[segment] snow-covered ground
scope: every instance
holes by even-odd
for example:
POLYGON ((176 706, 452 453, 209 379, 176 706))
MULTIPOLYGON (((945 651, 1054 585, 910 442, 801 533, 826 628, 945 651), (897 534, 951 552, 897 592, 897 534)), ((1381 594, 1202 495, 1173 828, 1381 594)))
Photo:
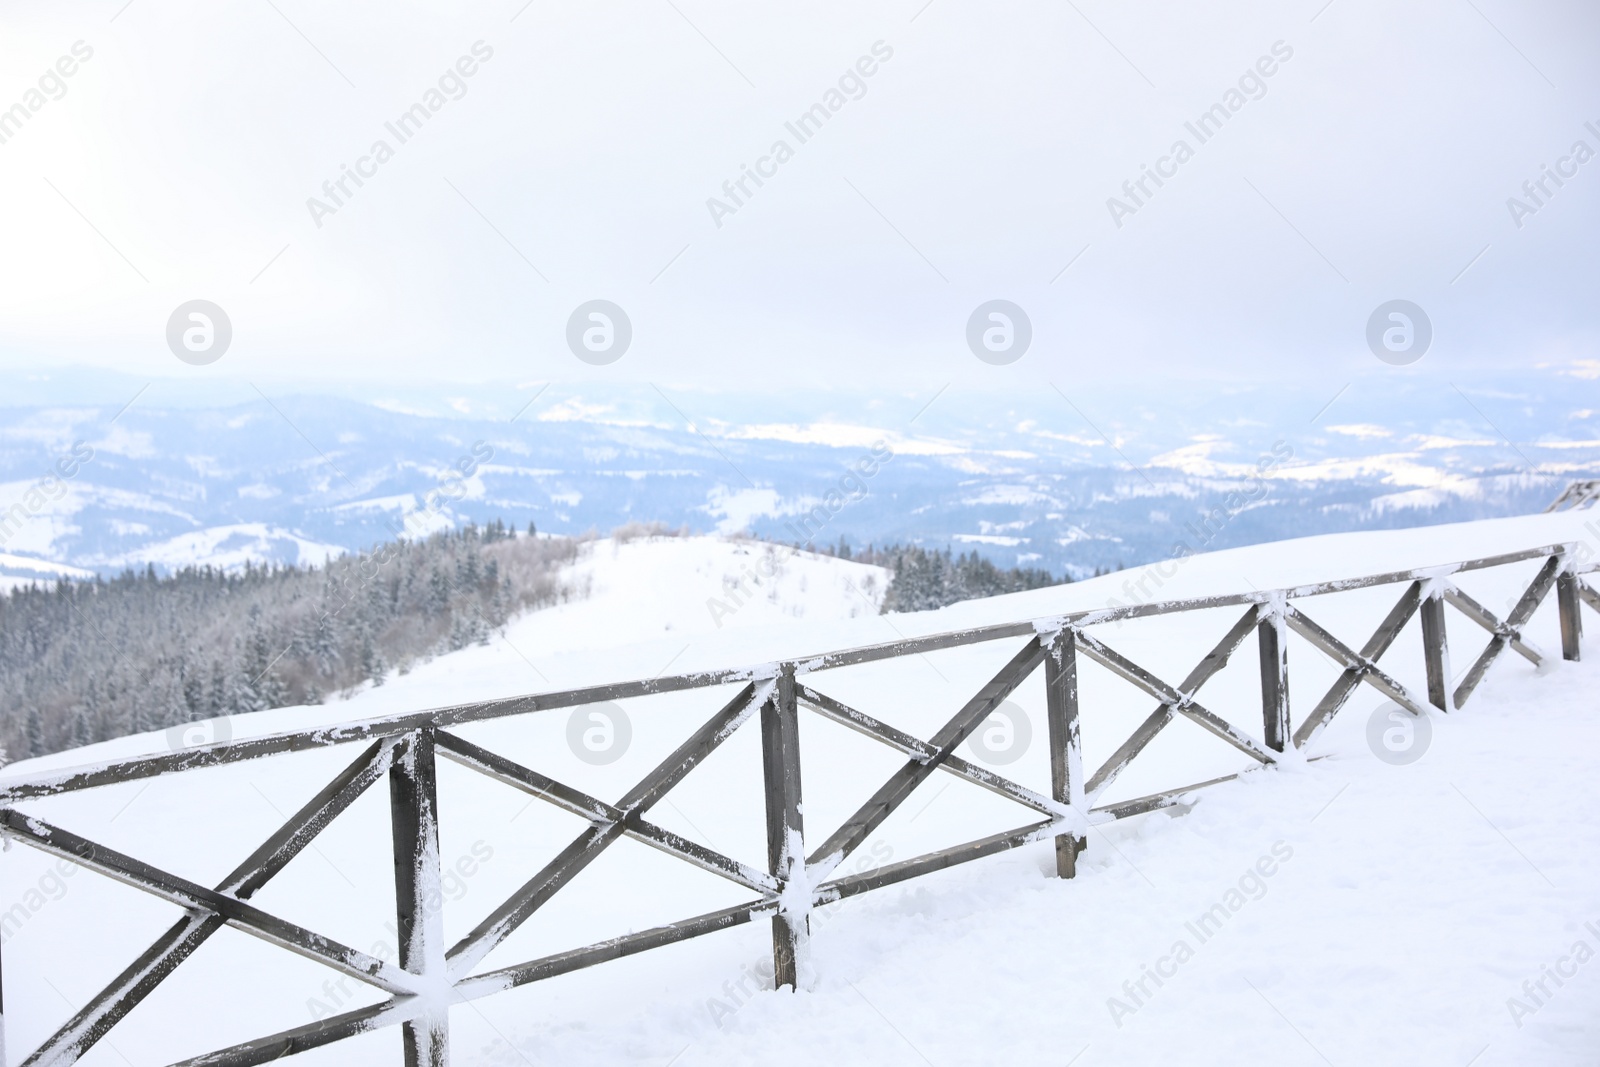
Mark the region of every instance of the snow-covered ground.
MULTIPOLYGON (((1381 763, 1367 745, 1367 721, 1383 699, 1364 688, 1313 746, 1316 762, 1259 773, 1206 791, 1187 815, 1161 813, 1094 830, 1075 881, 1049 878, 1050 845, 1041 843, 826 908, 813 919, 813 973, 800 994, 756 991, 770 936, 764 920, 453 1009, 455 1064, 1166 1064, 1592 1064, 1600 1052, 1600 836, 1586 792, 1600 745, 1600 644, 1586 661, 1540 671, 1506 654, 1461 713, 1430 716, 1432 746, 1411 765, 1381 763)), ((581 564, 594 596, 522 618, 488 647, 465 649, 330 706, 263 713, 210 728, 236 737, 462 701, 707 667, 757 663, 984 622, 1440 564, 1562 540, 1600 553, 1600 514, 1567 514, 1272 544, 913 616, 876 616, 883 572, 827 558, 782 558, 778 579, 763 576, 765 547, 704 539, 600 543, 581 564), (763 578, 732 595, 723 580, 749 571, 763 578)), ((216 881, 357 753, 342 747, 26 803, 23 809, 198 881, 216 881)), ((0 860, 8 1038, 15 1063, 172 922, 176 910, 86 872, 64 873, 31 849, 13 846, 0 860)), ((86 1064, 164 1063, 377 1000, 317 966, 225 929, 89 1055, 86 1064)), ((462 936, 579 833, 580 821, 447 763, 441 768, 447 935, 462 936)), ((482 965, 488 969, 748 900, 748 893, 629 840, 604 854, 482 965)), ((624 703, 629 729, 560 712, 464 728, 470 739, 598 796, 619 797, 727 698, 699 690, 624 703)), ((375 788, 254 900, 259 907, 379 955, 393 939, 387 796, 375 788)), ((1018 640, 813 675, 811 685, 926 738, 1014 653, 1018 640)), ((651 812, 651 819, 753 865, 764 863, 758 732, 746 725, 651 812)), ((1033 814, 941 773, 925 784, 846 865, 876 865, 1035 821, 1033 814)), ((888 749, 803 712, 807 836, 820 841, 903 761, 888 749)), ((1098 637, 1169 681, 1178 681, 1239 614, 1230 609, 1097 627, 1098 637)), ((1246 759, 1186 722, 1173 723, 1106 797, 1130 797, 1243 769, 1246 759)), ((986 729, 990 746, 961 753, 1041 791, 1049 789, 1040 677, 1013 695, 1029 726, 986 729)), ((1088 663, 1081 666, 1086 765, 1097 767, 1153 703, 1088 663)), ((1258 671, 1252 641, 1201 692, 1205 705, 1259 738, 1258 671)), ((1361 644, 1401 591, 1394 587, 1323 596, 1300 607, 1351 645, 1361 644)), ((400 1051, 389 1030, 302 1055, 303 1064, 392 1064, 400 1051)), ((1317 651, 1291 638, 1296 722, 1338 673, 1317 651)), ((1536 564, 1459 576, 1460 585, 1502 616, 1536 564)), ((159 736, 127 739, 5 769, 5 778, 169 745, 159 736)), ((1423 688, 1415 619, 1381 663, 1409 686, 1423 688)), ((1455 668, 1464 670, 1485 636, 1451 609, 1455 668)), ((1559 661, 1552 602, 1527 632, 1559 661)))

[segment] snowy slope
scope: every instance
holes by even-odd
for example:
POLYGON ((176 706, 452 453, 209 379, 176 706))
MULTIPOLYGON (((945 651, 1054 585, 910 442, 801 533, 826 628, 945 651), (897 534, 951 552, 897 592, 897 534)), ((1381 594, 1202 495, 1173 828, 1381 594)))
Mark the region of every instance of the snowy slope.
MULTIPOLYGON (((1362 690, 1314 747, 1326 759, 1209 789, 1185 818, 1160 813, 1095 832, 1075 882, 1048 879, 1049 846, 1037 845, 831 907, 814 920, 815 975, 800 995, 754 992, 769 934, 759 922, 454 1009, 456 1064, 988 1063, 1581 1064, 1600 1055, 1600 966, 1581 965, 1558 987, 1541 969, 1573 970, 1576 941, 1600 952, 1600 838, 1585 792, 1600 736, 1598 652, 1539 675, 1507 655, 1461 714, 1431 717, 1434 743, 1420 762, 1397 768, 1374 759, 1363 732, 1379 697, 1362 690), (1233 891, 1246 903, 1203 942, 1188 926, 1233 891)), ((1169 575, 1135 572, 912 616, 873 615, 882 572, 834 560, 798 556, 727 615, 707 605, 731 599, 725 579, 762 571, 763 547, 699 539, 600 544, 582 563, 594 597, 524 617, 488 647, 463 650, 331 706, 264 713, 209 728, 234 737, 486 697, 794 656, 974 623, 1034 617, 1128 601, 1267 587, 1443 563, 1564 540, 1600 553, 1600 520, 1580 513, 1286 542, 1192 558, 1169 575)), ((29 803, 24 809, 199 881, 216 880, 357 753, 339 748, 29 803)), ((13 847, 0 861, 8 1033, 14 1062, 163 930, 175 911, 87 872, 63 876, 33 850, 13 847)), ((223 931, 83 1062, 163 1063, 371 1001, 352 984, 232 931, 223 931)), ((577 834, 579 822, 448 764, 440 770, 449 936, 461 936, 577 834)), ((748 894, 627 840, 599 859, 485 963, 490 968, 739 902, 748 894)), ((255 899, 260 907, 372 952, 392 941, 387 799, 374 789, 255 899)), ((610 763, 581 759, 566 712, 462 730, 494 750, 607 799, 624 793, 726 698, 701 691, 626 702, 632 740, 610 763)), ((818 675, 818 688, 926 737, 1015 651, 1012 641, 818 675)), ((651 813, 663 825, 753 864, 763 863, 759 744, 746 726, 651 813)), ((1030 813, 938 774, 857 855, 869 866, 1034 821, 1030 813)), ((887 748, 803 716, 807 834, 824 836, 901 762, 887 748)), ((1232 609, 1100 628, 1101 638, 1168 680, 1180 678, 1233 620, 1232 609)), ((1242 769, 1232 750, 1178 723, 1117 782, 1114 796, 1131 796, 1242 769)), ((1150 701, 1087 666, 1083 671, 1085 763, 1095 767, 1150 708, 1150 701)), ((1400 592, 1391 588, 1327 596, 1305 610, 1352 645, 1361 642, 1400 592)), ((1260 735, 1255 657, 1243 654, 1205 688, 1207 706, 1260 735)), ((995 769, 1034 788, 1049 788, 1039 677, 1014 695, 1034 733, 995 769)), ((388 1031, 300 1056, 305 1064, 395 1063, 398 1039, 388 1031)), ((5 777, 168 745, 164 737, 131 738, 6 769, 5 777)), ((1291 644, 1298 719, 1336 672, 1305 645, 1291 644)), ((1530 573, 1463 575, 1462 586, 1499 613, 1530 573)), ((1415 621, 1381 662, 1407 685, 1421 686, 1415 621)), ((1481 632, 1451 614, 1458 669, 1481 644, 1481 632)), ((1528 630, 1547 651, 1560 648, 1549 603, 1528 630)))

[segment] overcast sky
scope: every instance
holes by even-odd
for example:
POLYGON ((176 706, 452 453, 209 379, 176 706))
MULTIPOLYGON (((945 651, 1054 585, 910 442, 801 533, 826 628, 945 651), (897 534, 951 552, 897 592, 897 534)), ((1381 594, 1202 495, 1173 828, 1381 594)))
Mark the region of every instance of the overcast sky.
POLYGON ((985 4, 958 0, 747 5, 702 0, 452 3, 115 0, 85 4, 7 3, 0 21, 0 113, 19 105, 0 145, 0 367, 92 363, 147 376, 222 374, 278 379, 657 381, 748 390, 962 381, 1020 386, 1087 375, 1159 383, 1178 377, 1347 376, 1379 366, 1364 336, 1371 311, 1395 297, 1418 303, 1433 321, 1433 345, 1413 374, 1596 359, 1600 159, 1573 160, 1575 141, 1600 149, 1600 7, 1580 0, 1306 0, 1199 5, 1168 0, 985 4), (232 319, 233 343, 217 365, 190 369, 167 350, 167 319, 181 302, 214 300, 232 319), (989 299, 1014 301, 1032 321, 1032 346, 1009 367, 980 363, 966 343, 968 316, 989 299), (632 323, 631 347, 609 367, 579 362, 565 340, 573 309, 597 297, 622 306, 632 323), (1564 158, 1570 175, 1532 201, 1522 189, 1564 158), (788 125, 819 103, 829 117, 803 141, 788 125), (417 103, 429 117, 403 141, 388 127, 417 103), (1203 142, 1189 126, 1219 103, 1228 118, 1203 142), (746 166, 768 171, 762 185, 726 193, 746 166), (334 197, 323 190, 349 168, 369 174, 334 197), (1148 165, 1169 176, 1133 189, 1148 165), (1538 209, 1513 218, 1509 197, 1538 209))

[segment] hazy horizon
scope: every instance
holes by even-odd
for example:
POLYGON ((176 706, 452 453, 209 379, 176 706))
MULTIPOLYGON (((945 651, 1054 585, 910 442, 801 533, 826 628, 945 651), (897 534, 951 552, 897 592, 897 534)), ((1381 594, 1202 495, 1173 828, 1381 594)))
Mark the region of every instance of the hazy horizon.
POLYGON ((0 191, 12 209, 0 265, 0 364, 10 374, 80 363, 145 376, 283 376, 298 380, 669 382, 692 388, 937 388, 945 383, 1029 389, 1063 378, 1347 379, 1381 367, 1364 337, 1373 310, 1398 298, 1426 309, 1433 344, 1413 370, 1439 377, 1597 358, 1592 235, 1600 218, 1600 162, 1572 155, 1579 140, 1600 151, 1592 48, 1600 12, 1585 4, 1425 3, 1401 10, 1356 0, 1237 4, 1225 12, 1088 3, 977 11, 943 0, 751 10, 723 4, 556 7, 510 2, 450 8, 159 5, 117 0, 90 8, 13 10, 1 48, 0 191), (185 368, 167 348, 168 316, 196 298, 220 305, 232 323, 232 345, 212 367, 185 368), (628 350, 605 367, 579 361, 565 342, 569 317, 594 298, 620 305, 633 327, 628 350), (968 316, 996 298, 1024 309, 1033 341, 1009 367, 979 362, 966 342, 968 316))

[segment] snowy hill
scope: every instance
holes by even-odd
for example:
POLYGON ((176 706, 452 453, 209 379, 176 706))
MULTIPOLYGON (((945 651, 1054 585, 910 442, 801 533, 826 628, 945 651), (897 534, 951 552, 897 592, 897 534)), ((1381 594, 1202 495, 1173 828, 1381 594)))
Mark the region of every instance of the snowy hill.
MULTIPOLYGON (((826 908, 813 919, 815 971, 800 994, 757 991, 770 937, 759 923, 606 964, 453 1010, 455 1064, 992 1063, 1591 1064, 1600 1048, 1600 973, 1571 963, 1600 951, 1600 839, 1586 791, 1600 734, 1600 655, 1563 665, 1549 602, 1526 632, 1557 658, 1541 673, 1506 655, 1463 712, 1431 716, 1432 747, 1409 767, 1375 760, 1365 730, 1381 698, 1362 690, 1315 745, 1317 759, 1207 790, 1184 819, 1162 812, 1095 830, 1075 881, 1049 879, 1050 845, 1041 843, 826 908), (1222 901, 1230 919, 1190 929, 1222 901)), ((1196 556, 1163 571, 1141 570, 908 616, 876 615, 884 575, 872 567, 707 538, 601 542, 581 564, 593 596, 523 617, 492 643, 443 657, 338 704, 260 713, 175 736, 131 737, 7 768, 0 779, 222 735, 241 737, 464 701, 788 658, 911 635, 1147 600, 1264 588, 1439 564, 1563 541, 1600 554, 1600 517, 1569 513, 1414 530, 1334 535, 1196 556)), ((22 809, 203 883, 215 881, 357 754, 340 747, 23 803, 22 809)), ((171 923, 176 910, 86 872, 65 873, 29 848, 11 848, 0 861, 8 1034, 13 1059, 45 1036, 171 923)), ((86 1064, 162 1063, 373 1002, 376 997, 308 962, 224 929, 84 1060, 86 1064)), ((583 823, 448 763, 441 768, 447 935, 458 938, 572 839, 583 823)), ((485 962, 496 967, 739 902, 749 894, 628 840, 603 855, 485 962)), ((474 741, 603 798, 619 797, 720 704, 719 693, 689 692, 625 702, 626 729, 559 711, 463 728, 474 741)), ((263 909, 375 953, 392 943, 393 892, 385 790, 373 789, 254 900, 263 909)), ((828 673, 830 693, 925 738, 1015 651, 1000 642, 828 673)), ((758 734, 743 728, 651 812, 663 826, 758 867, 765 863, 758 734)), ((964 782, 936 775, 860 851, 860 863, 877 866, 1021 824, 1015 807, 964 782)), ((808 714, 802 717, 807 833, 827 833, 903 761, 885 748, 808 714)), ((1102 627, 1102 639, 1166 679, 1179 679, 1232 621, 1231 609, 1102 627)), ((1114 788, 1113 800, 1240 770, 1249 762, 1197 729, 1165 733, 1114 788)), ((1087 667, 1082 674, 1085 764, 1097 765, 1150 709, 1150 700, 1087 667)), ((1032 728, 962 752, 1031 787, 1049 789, 1039 678, 1013 695, 1032 728)), ((1399 595, 1393 586, 1317 597, 1316 621, 1358 645, 1399 595)), ((1243 729, 1261 728, 1256 659, 1243 654, 1206 687, 1207 704, 1243 729)), ((298 1056, 304 1064, 391 1064, 399 1052, 392 1030, 298 1056)), ((1460 576, 1461 586, 1500 615, 1532 573, 1512 568, 1460 576)), ((1338 672, 1307 645, 1294 645, 1297 720, 1338 672)), ((1415 619, 1382 664, 1409 686, 1422 687, 1415 619)), ((1451 616, 1458 669, 1482 646, 1483 632, 1451 616)))

